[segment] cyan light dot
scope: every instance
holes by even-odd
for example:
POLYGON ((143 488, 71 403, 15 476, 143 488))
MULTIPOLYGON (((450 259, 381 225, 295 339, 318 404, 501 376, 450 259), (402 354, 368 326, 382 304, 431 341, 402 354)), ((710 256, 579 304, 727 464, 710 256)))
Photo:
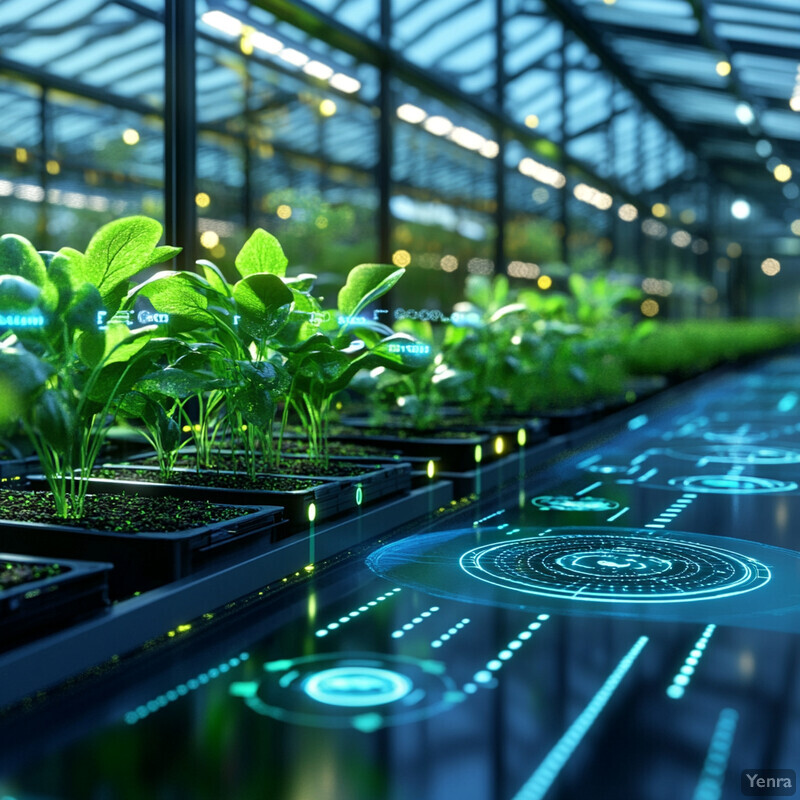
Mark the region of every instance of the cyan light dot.
POLYGON ((541 627, 541 623, 537 622, 533 622, 535 623, 531 623, 528 627, 531 631, 537 630, 541 627))
POLYGON ((680 672, 685 675, 690 676, 694 674, 694 667, 689 665, 685 665, 681 667, 680 672))
POLYGON ((420 616, 423 618, 427 618, 427 617, 431 616, 431 612, 427 611, 423 612, 422 612, 420 616))
POLYGON ((327 627, 329 630, 333 630, 338 629, 339 625, 339 623, 334 622, 328 624, 327 627))
POLYGON ((340 623, 345 623, 349 622, 349 617, 345 616, 344 617, 340 617, 339 620, 340 623))
POLYGON ((127 712, 124 716, 124 720, 127 724, 131 725, 135 724, 139 720, 139 716, 134 712, 127 712))
POLYGON ((507 646, 509 650, 515 650, 519 649, 522 645, 522 642, 517 640, 516 640, 509 642, 507 646))
POLYGON ((226 663, 223 663, 219 665, 219 672, 223 674, 228 672, 230 670, 230 666, 226 663))
POLYGON ((477 683, 489 683, 493 678, 492 673, 487 670, 481 670, 474 675, 473 680, 477 683))
POLYGON ((502 666, 502 661, 495 659, 491 659, 487 664, 488 670, 495 671, 499 670, 502 666))
POLYGON ((440 638, 441 638, 442 641, 447 641, 450 639, 450 635, 446 633, 444 634, 442 634, 440 638))
POLYGON ((518 636, 519 639, 523 640, 527 640, 531 638, 532 636, 531 632, 527 631, 522 631, 518 636))
POLYGON ((216 668, 211 668, 208 672, 208 677, 212 679, 219 677, 220 673, 218 669, 216 668))
POLYGON ((415 624, 420 624, 422 621, 422 617, 416 617, 411 621, 415 624))
POLYGON ((232 667, 236 667, 240 665, 241 663, 240 659, 234 657, 230 659, 229 658, 228 664, 232 667))
POLYGON ((403 630, 408 631, 413 629, 413 624, 407 623, 402 626, 403 630))
POLYGON ((549 614, 539 614, 537 617, 538 620, 543 621, 547 620, 551 617, 550 616, 549 614))
POLYGON ((689 684, 690 680, 688 676, 681 674, 679 674, 674 677, 673 682, 680 686, 685 686, 689 684))
POLYGON ((316 631, 316 636, 321 638, 328 635, 328 631, 323 629, 321 630, 316 631))
POLYGON ((477 686, 472 683, 468 683, 463 686, 463 691, 468 694, 474 694, 477 690, 477 686))
POLYGON ((699 663, 699 659, 695 657, 690 656, 686 658, 686 664, 693 666, 695 666, 699 663))
POLYGON ((440 648, 442 645, 442 641, 438 640, 435 641, 430 645, 434 648, 440 648))
POLYGON ((675 699, 679 699, 683 696, 685 691, 683 687, 678 685, 673 684, 668 688, 666 693, 670 698, 675 699))
POLYGON ((506 649, 497 654, 500 660, 509 660, 514 655, 511 651, 506 649))
POLYGON ((349 617, 354 618, 360 615, 358 611, 353 611, 349 613, 349 617))
POLYGON ((393 639, 398 639, 404 637, 404 633, 401 631, 394 631, 391 635, 393 639))

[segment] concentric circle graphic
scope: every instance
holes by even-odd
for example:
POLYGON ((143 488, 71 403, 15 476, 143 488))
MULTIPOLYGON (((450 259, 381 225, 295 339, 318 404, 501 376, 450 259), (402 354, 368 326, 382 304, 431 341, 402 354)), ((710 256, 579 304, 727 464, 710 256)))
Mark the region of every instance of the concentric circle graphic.
POLYGON ((797 490, 798 486, 797 482, 742 475, 702 475, 686 476, 671 478, 668 482, 670 486, 686 491, 702 493, 737 495, 777 493, 791 492, 797 490))
POLYGON ((544 495, 532 499, 533 505, 542 510, 569 511, 585 511, 604 512, 619 508, 619 502, 600 497, 567 495, 544 495))
POLYGON ((263 680, 233 683, 229 691, 234 696, 241 697, 249 708, 261 715, 296 724, 320 727, 346 728, 351 727, 368 733, 383 727, 417 721, 446 710, 465 698, 446 674, 444 664, 438 661, 418 659, 391 654, 357 653, 350 655, 328 653, 265 663, 263 680))
POLYGON ((701 460, 710 463, 723 463, 739 465, 783 465, 800 463, 800 452, 782 448, 762 446, 750 444, 713 445, 683 448, 679 450, 670 449, 665 452, 672 457, 697 461, 701 460))
POLYGON ((459 561, 460 568, 471 577, 494 586, 545 597, 591 602, 670 603, 717 599, 756 590, 767 584, 771 577, 769 569, 757 560, 720 548, 646 535, 620 535, 587 532, 568 535, 552 534, 476 547, 463 554, 459 561))

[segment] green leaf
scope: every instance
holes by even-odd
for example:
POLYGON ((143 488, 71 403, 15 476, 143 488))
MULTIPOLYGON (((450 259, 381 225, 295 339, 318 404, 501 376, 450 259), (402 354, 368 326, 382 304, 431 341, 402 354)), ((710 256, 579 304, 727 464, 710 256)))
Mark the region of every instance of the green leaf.
POLYGON ((199 259, 196 263, 202 268, 205 279, 214 290, 227 297, 232 296, 231 288, 225 279, 221 271, 216 265, 209 261, 199 259))
POLYGON ((281 307, 290 305, 294 299, 292 293, 277 275, 265 273, 259 273, 246 276, 234 286, 233 293, 241 317, 240 326, 246 333, 257 339, 267 338, 275 333, 286 317, 279 317, 277 313, 281 307))
POLYGON ((199 324, 213 323, 214 317, 208 311, 208 300, 204 290, 211 289, 208 283, 198 276, 186 272, 170 271, 161 271, 137 286, 128 293, 128 300, 139 294, 150 299, 156 310, 185 318, 199 324))
POLYGON ((0 275, 0 308, 4 314, 11 313, 22 313, 30 311, 36 307, 41 295, 41 289, 27 279, 14 275, 0 275))
POLYGON ((171 260, 181 253, 182 249, 183 248, 171 246, 159 246, 154 249, 149 260, 148 266, 154 266, 165 262, 171 260))
POLYGON ((39 287, 43 289, 47 281, 47 272, 44 260, 28 240, 15 234, 6 234, 0 237, 0 274, 16 275, 24 278, 39 287))
POLYGON ((356 266, 349 272, 345 286, 338 293, 338 308, 341 314, 348 317, 356 316, 360 311, 390 290, 404 274, 404 270, 387 265, 371 264, 364 264, 356 266))
POLYGON ((100 294, 96 287, 90 284, 84 284, 72 296, 64 317, 68 324, 75 329, 89 332, 98 330, 98 315, 105 310, 100 294))
MULTIPOLYGON (((77 277, 82 281, 94 284, 106 302, 120 285, 149 265, 156 252, 156 246, 162 235, 162 225, 155 220, 141 215, 116 220, 101 227, 92 238, 88 246, 77 277)), ((118 308, 109 308, 109 313, 113 314, 118 308)))
POLYGON ((3 382, 0 386, 0 407, 5 400, 4 396, 12 395, 20 398, 27 403, 32 403, 35 395, 42 390, 53 373, 53 368, 20 345, 11 347, 0 348, 0 378, 3 382))
POLYGON ((174 367, 168 367, 160 371, 147 373, 133 385, 135 390, 148 394, 154 393, 175 399, 183 399, 203 393, 219 385, 220 381, 211 372, 189 371, 174 367))
POLYGON ((58 451, 62 456, 71 452, 76 437, 78 424, 75 413, 62 393, 56 390, 51 389, 44 392, 42 396, 38 399, 33 414, 33 424, 52 449, 58 451))
POLYGON ((268 273, 280 277, 285 276, 288 261, 278 240, 264 229, 258 228, 245 243, 235 259, 235 265, 239 273, 243 278, 258 273, 268 273))

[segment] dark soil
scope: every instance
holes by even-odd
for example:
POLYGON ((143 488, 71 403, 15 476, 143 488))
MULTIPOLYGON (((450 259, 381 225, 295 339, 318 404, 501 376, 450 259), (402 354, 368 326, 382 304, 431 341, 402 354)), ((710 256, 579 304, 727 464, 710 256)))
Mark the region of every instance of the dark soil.
MULTIPOLYGON (((330 456, 344 456, 354 458, 366 456, 391 456, 392 453, 383 448, 352 443, 334 441, 328 442, 328 451, 330 456)), ((282 447, 284 453, 292 455, 297 454, 302 455, 306 455, 308 449, 305 441, 298 439, 284 439, 282 447)))
POLYGON ((200 473, 193 471, 183 471, 174 473, 170 479, 164 480, 158 471, 131 468, 129 469, 96 469, 91 476, 99 478, 158 483, 189 486, 207 486, 230 489, 280 492, 304 490, 320 485, 320 481, 264 474, 252 479, 243 474, 220 473, 212 471, 204 471, 200 473))
MULTIPOLYGON (((276 481, 276 491, 298 488, 308 488, 308 485, 300 486, 280 485, 280 480, 285 482, 293 480, 285 476, 300 475, 314 477, 355 477, 378 468, 345 462, 331 461, 326 468, 302 458, 285 458, 279 469, 263 465, 264 472, 257 485, 249 486, 238 484, 234 488, 267 488, 262 481, 276 481)), ((222 453, 216 455, 214 468, 222 471, 244 470, 244 461, 240 456, 222 453)), ((217 473, 212 470, 206 470, 201 473, 202 480, 193 480, 188 485, 208 485, 221 486, 217 481, 217 473)), ((153 457, 136 463, 151 466, 157 466, 157 459, 153 457)), ((176 476, 168 482, 188 484, 184 479, 176 476)), ((189 454, 181 466, 192 463, 193 455, 189 454)), ((92 474, 97 477, 116 477, 96 472, 92 474)), ((196 472, 180 472, 180 476, 191 475, 197 476, 196 472)), ((245 477, 241 475, 231 477, 245 477)))
POLYGON ((451 439, 458 440, 479 438, 482 434, 471 431, 443 430, 439 428, 427 430, 421 430, 411 427, 388 426, 384 428, 379 427, 367 428, 342 428, 337 430, 337 434, 353 436, 395 437, 401 439, 451 439))
POLYGON ((217 522, 229 520, 252 513, 252 509, 242 507, 224 506, 205 501, 180 500, 173 497, 143 497, 119 495, 87 495, 84 515, 80 520, 60 518, 56 515, 54 503, 50 492, 28 492, 3 489, 0 493, 0 516, 3 520, 68 526, 92 530, 135 534, 143 531, 164 533, 188 530, 217 522))
POLYGON ((69 570, 61 567, 56 563, 49 564, 45 563, 36 564, 12 562, 0 563, 0 592, 7 589, 26 583, 58 575, 69 570))

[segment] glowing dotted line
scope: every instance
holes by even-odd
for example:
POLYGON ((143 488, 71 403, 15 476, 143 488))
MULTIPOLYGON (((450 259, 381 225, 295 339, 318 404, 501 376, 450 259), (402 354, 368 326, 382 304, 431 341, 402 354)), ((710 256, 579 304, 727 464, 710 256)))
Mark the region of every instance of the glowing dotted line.
POLYGON ((401 591, 401 588, 395 588, 381 595, 343 616, 336 621, 328 623, 326 627, 317 630, 315 634, 318 638, 322 638, 366 612, 375 607, 380 603, 390 598, 401 591))
POLYGON ((516 651, 520 649, 524 643, 532 637, 532 632, 539 630, 544 622, 551 617, 547 614, 539 614, 536 621, 528 625, 526 629, 521 632, 502 650, 498 652, 497 657, 488 661, 485 668, 476 672, 473 677, 473 681, 464 685, 463 691, 468 694, 474 694, 480 686, 485 686, 493 682, 495 673, 501 669, 504 663, 511 659, 516 651))
POLYGON ((242 652, 238 657, 234 657, 203 673, 182 683, 153 699, 139 706, 134 710, 125 713, 123 719, 127 724, 132 725, 165 707, 170 703, 205 685, 251 658, 248 652, 242 652))
POLYGON ((702 635, 697 641, 685 660, 684 664, 679 671, 674 677, 671 685, 667 688, 666 692, 669 697, 673 699, 679 699, 684 695, 685 691, 706 648, 711 637, 716 629, 716 625, 710 623, 705 629, 702 635))
POLYGON ((739 715, 734 709, 726 708, 721 711, 711 739, 701 775, 692 800, 719 800, 722 796, 723 783, 739 715))
POLYGON ((456 623, 453 627, 449 628, 447 632, 442 634, 436 639, 431 642, 431 647, 435 648, 439 648, 452 637, 454 636, 467 625, 472 621, 468 618, 464 618, 460 622, 456 623))
POLYGON ((694 493, 684 493, 679 499, 675 501, 663 512, 656 517, 652 522, 643 526, 647 528, 664 529, 665 525, 671 522, 699 496, 694 493))
POLYGON ((502 509, 482 518, 473 523, 473 527, 476 527, 482 523, 488 520, 501 515, 505 513, 506 509, 502 509))
POLYGON ((585 708, 550 751, 537 769, 512 800, 542 800, 584 737, 605 707, 647 643, 649 638, 642 635, 619 663, 585 708))
POLYGON ((519 531, 522 529, 518 528, 514 528, 514 529, 507 531, 505 535, 509 536, 515 533, 521 532, 519 531))
POLYGON ((422 612, 411 620, 411 622, 405 624, 399 629, 394 631, 391 635, 392 638, 397 639, 401 638, 408 632, 428 618, 433 614, 439 611, 441 607, 433 606, 426 611, 422 612))

